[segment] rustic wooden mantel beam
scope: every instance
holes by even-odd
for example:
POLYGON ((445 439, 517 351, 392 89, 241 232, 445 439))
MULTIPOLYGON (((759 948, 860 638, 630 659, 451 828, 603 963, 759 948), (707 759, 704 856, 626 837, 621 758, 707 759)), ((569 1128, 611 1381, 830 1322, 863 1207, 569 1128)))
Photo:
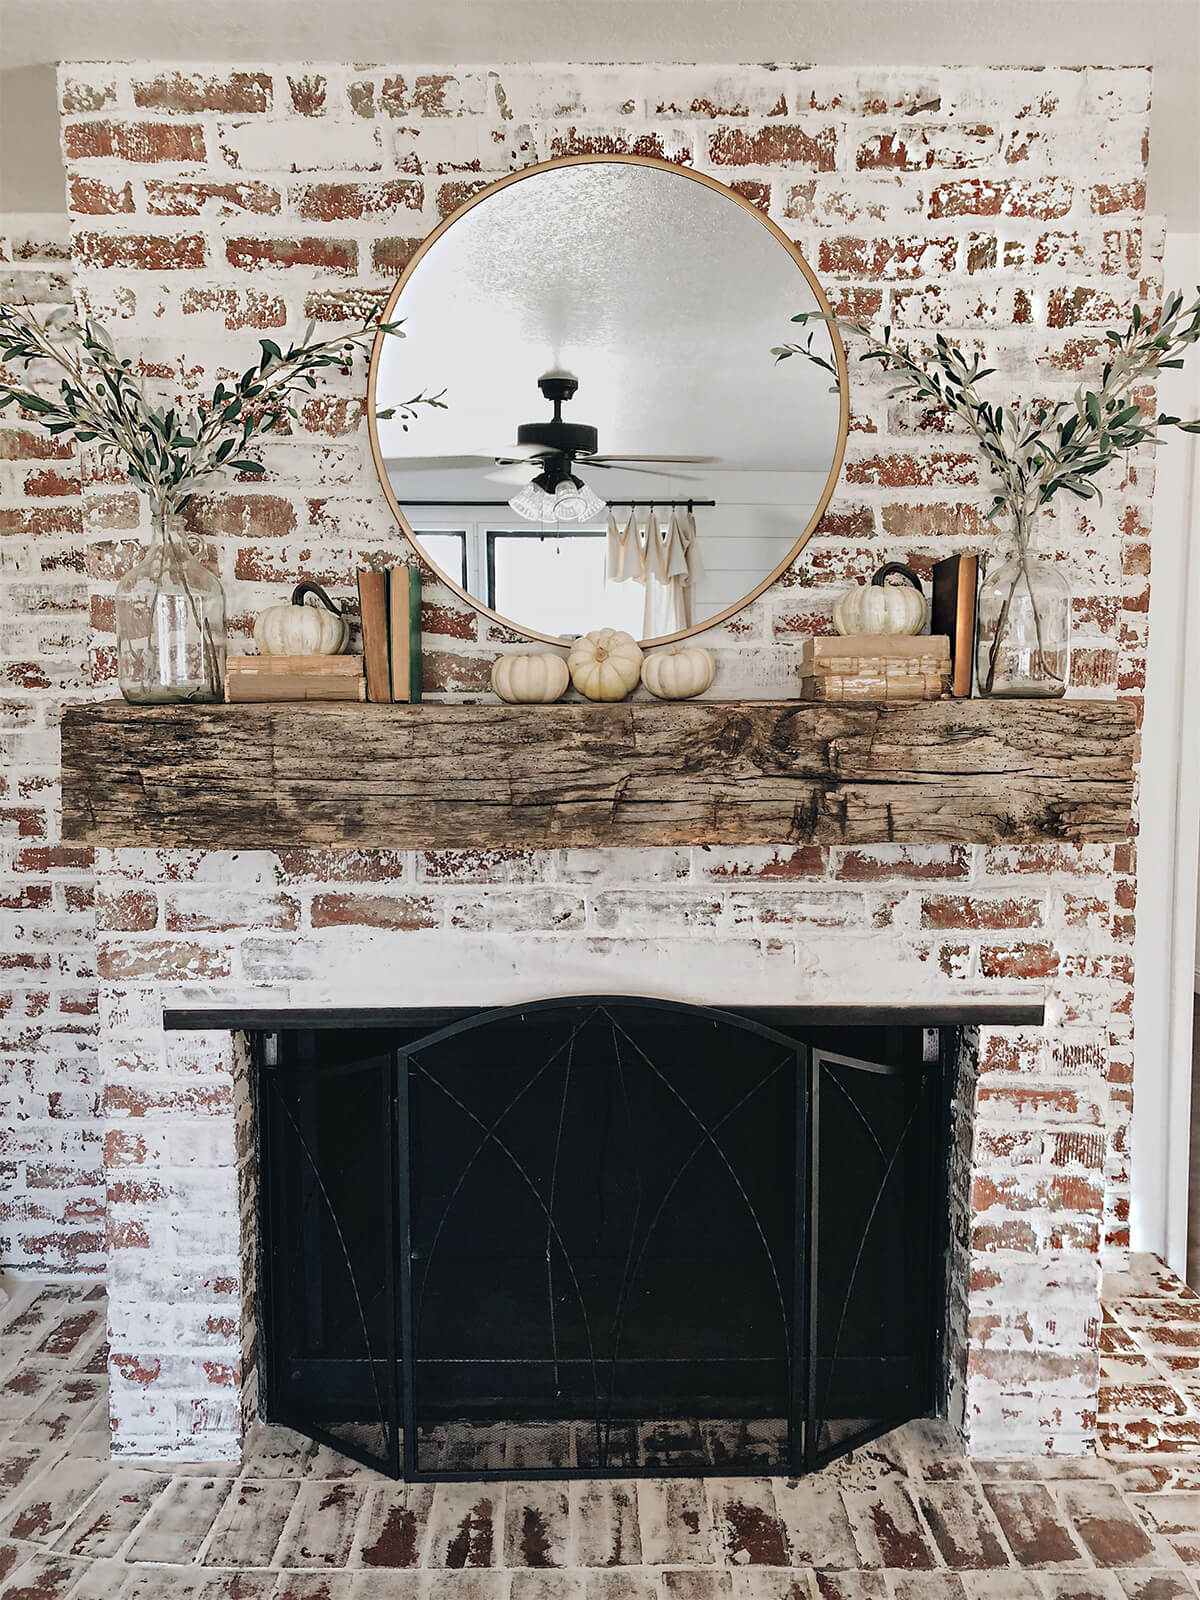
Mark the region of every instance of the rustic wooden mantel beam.
POLYGON ((549 706, 284 704, 137 707, 118 702, 68 707, 62 720, 63 838, 103 846, 234 848, 301 846, 424 848, 586 847, 714 844, 1121 841, 1129 832, 1135 743, 1135 707, 1124 701, 996 702, 969 700, 886 707, 798 702, 568 703, 549 706))

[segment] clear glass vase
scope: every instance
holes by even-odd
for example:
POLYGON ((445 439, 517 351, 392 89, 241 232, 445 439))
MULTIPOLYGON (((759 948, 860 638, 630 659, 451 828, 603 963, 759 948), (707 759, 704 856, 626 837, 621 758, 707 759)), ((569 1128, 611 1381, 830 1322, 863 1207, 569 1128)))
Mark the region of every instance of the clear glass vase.
POLYGON ((115 594, 119 684, 124 697, 134 704, 222 701, 225 659, 225 595, 219 579, 192 556, 180 518, 152 509, 152 539, 147 555, 120 579, 115 594))
POLYGON ((1071 591, 1057 564, 1032 554, 1024 537, 1013 556, 988 570, 978 592, 977 692, 981 697, 1056 698, 1065 695, 1069 676, 1071 591))

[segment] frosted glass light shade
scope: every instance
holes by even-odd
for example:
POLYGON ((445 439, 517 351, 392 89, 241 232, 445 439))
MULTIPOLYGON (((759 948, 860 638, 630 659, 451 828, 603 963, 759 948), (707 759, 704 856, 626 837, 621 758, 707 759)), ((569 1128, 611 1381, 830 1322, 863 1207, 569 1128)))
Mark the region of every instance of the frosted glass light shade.
POLYGON ((553 493, 548 492, 537 479, 510 499, 509 505, 516 513, 532 521, 542 522, 586 522, 594 519, 605 509, 606 503, 588 486, 572 478, 565 478, 556 487, 553 493))
POLYGON ((533 521, 545 521, 549 519, 549 508, 553 503, 552 497, 536 482, 531 482, 509 500, 509 507, 519 515, 533 521))
POLYGON ((605 509, 605 503, 589 486, 568 477, 558 484, 554 494, 552 515, 555 520, 561 522, 582 522, 594 519, 605 509))

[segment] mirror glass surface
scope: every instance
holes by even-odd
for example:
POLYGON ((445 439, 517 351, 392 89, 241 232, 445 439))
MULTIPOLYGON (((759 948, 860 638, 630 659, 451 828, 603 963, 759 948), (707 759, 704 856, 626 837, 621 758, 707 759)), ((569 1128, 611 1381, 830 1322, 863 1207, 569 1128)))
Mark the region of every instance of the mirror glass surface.
MULTIPOLYGON (((560 639, 602 626, 620 626, 642 640, 667 637, 711 622, 748 599, 806 538, 841 457, 843 400, 835 377, 801 358, 776 365, 771 348, 799 336, 791 315, 823 308, 795 254, 760 215, 727 192, 675 168, 603 160, 537 169, 487 194, 431 241, 403 281, 389 315, 404 322, 405 338, 382 341, 375 368, 374 408, 382 413, 421 392, 443 393, 444 411, 420 407, 405 431, 399 417, 376 419, 378 455, 398 506, 428 560, 474 601, 527 633, 560 639)), ((812 347, 834 363, 830 331, 815 323, 812 347)))

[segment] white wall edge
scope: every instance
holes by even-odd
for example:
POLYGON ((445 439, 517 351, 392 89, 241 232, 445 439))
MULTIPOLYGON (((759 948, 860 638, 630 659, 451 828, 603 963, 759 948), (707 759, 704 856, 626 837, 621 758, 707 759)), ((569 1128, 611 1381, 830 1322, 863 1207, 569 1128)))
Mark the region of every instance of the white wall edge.
MULTIPOLYGON (((1200 637, 1192 619, 1200 614, 1200 452, 1196 436, 1166 432, 1157 457, 1152 552, 1150 627, 1142 750, 1137 925, 1135 940, 1135 1072, 1132 1129, 1131 1233, 1133 1249, 1154 1251, 1183 1276, 1187 1251, 1193 993, 1200 987, 1200 965, 1196 958, 1197 880, 1200 861, 1200 637)), ((1161 375, 1159 409, 1182 416, 1200 415, 1200 359, 1194 351, 1186 368, 1161 375)), ((1190 293, 1200 281, 1200 234, 1168 235, 1164 261, 1164 284, 1190 293)))

